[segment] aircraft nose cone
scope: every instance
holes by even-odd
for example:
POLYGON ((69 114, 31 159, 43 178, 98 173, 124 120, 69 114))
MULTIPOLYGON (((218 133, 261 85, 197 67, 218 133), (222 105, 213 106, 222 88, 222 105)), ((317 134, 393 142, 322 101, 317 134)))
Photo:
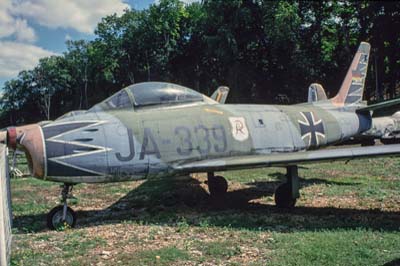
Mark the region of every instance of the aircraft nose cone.
POLYGON ((16 127, 10 127, 7 129, 6 142, 8 147, 14 150, 18 149, 17 148, 17 132, 16 127))
MULTIPOLYGON (((43 136, 42 131, 39 125, 35 124, 28 125, 19 127, 9 127, 6 132, 5 140, 8 147, 13 150, 20 149, 25 152, 31 174, 37 177, 41 178, 45 176, 45 156, 43 136)), ((0 134, 0 141, 2 141, 4 136, 0 134)))

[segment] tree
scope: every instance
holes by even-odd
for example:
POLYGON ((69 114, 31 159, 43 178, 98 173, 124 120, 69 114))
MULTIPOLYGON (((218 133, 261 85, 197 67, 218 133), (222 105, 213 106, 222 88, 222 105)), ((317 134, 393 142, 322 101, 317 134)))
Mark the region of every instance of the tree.
POLYGON ((133 83, 148 81, 166 81, 180 83, 209 95, 219 85, 228 85, 231 89, 230 102, 243 102, 272 103, 276 95, 285 93, 294 103, 306 99, 308 85, 313 82, 321 82, 331 96, 336 93, 360 41, 369 41, 373 47, 369 73, 367 80, 366 100, 380 99, 380 93, 387 98, 396 97, 400 86, 400 12, 400 2, 376 1, 312 1, 206 0, 189 4, 185 4, 177 0, 161 0, 144 10, 127 9, 122 16, 113 15, 103 18, 95 30, 96 37, 90 41, 67 41, 67 52, 62 55, 42 59, 34 69, 21 71, 17 77, 5 83, 0 104, 3 125, 33 122, 42 119, 52 119, 68 111, 76 109, 86 109, 120 89, 133 83), (375 73, 378 78, 375 86, 375 73))
POLYGON ((63 57, 57 56, 52 56, 50 57, 41 59, 38 66, 34 68, 32 72, 33 76, 33 81, 30 86, 31 92, 34 97, 38 97, 38 101, 46 119, 49 120, 52 118, 52 108, 53 96, 63 91, 68 91, 72 78, 68 70, 64 67, 65 61, 63 57))

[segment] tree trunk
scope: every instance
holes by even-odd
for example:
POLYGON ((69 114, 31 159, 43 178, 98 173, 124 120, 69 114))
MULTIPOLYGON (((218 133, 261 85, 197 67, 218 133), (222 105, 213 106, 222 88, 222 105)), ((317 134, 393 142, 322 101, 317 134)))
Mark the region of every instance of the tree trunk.
POLYGON ((147 50, 145 54, 146 56, 146 60, 147 76, 147 80, 149 81, 151 80, 150 76, 151 74, 150 70, 150 66, 148 56, 147 50))
POLYGON ((88 103, 87 90, 88 84, 87 69, 87 62, 85 65, 84 76, 85 82, 84 80, 85 84, 84 88, 85 104, 85 109, 88 109, 88 103))
POLYGON ((49 93, 48 97, 47 102, 48 100, 47 105, 47 112, 46 117, 47 115, 47 120, 50 120, 50 116, 51 104, 51 97, 49 93))

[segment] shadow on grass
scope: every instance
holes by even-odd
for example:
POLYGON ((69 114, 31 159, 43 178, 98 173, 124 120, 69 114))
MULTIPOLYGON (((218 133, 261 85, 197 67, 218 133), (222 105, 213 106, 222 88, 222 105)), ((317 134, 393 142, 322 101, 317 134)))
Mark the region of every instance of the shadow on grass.
POLYGON ((398 259, 396 259, 384 264, 383 266, 400 266, 400 258, 398 259))
MULTIPOLYGON (((357 182, 340 182, 332 181, 324 179, 316 178, 311 178, 305 179, 300 177, 300 181, 302 185, 302 187, 304 187, 308 185, 321 184, 331 185, 340 186, 347 186, 358 185, 361 183, 357 182)), ((283 183, 286 179, 286 175, 281 173, 282 172, 275 172, 268 175, 277 179, 277 180, 281 180, 283 183)))
MULTIPOLYGON (((302 206, 291 209, 279 209, 272 205, 259 203, 260 198, 273 196, 274 190, 282 181, 270 181, 249 183, 229 191, 223 198, 212 199, 197 179, 173 179, 163 180, 153 180, 145 182, 105 209, 93 211, 77 211, 78 227, 88 227, 100 224, 112 224, 124 222, 134 222, 144 224, 154 224, 176 226, 183 223, 194 226, 211 226, 240 228, 252 230, 263 230, 288 232, 297 231, 311 231, 325 229, 349 229, 362 228, 387 231, 400 231, 399 221, 400 217, 400 212, 390 212, 378 210, 366 210, 326 207, 306 207, 302 206)), ((45 224, 46 214, 15 216, 14 225, 18 232, 35 232, 47 230, 45 224)), ((340 184, 335 182, 321 179, 301 179, 301 186, 305 187, 315 183, 340 184)), ((283 180, 285 175, 279 174, 273 174, 279 179, 283 180)), ((348 186, 356 183, 347 183, 348 186)))

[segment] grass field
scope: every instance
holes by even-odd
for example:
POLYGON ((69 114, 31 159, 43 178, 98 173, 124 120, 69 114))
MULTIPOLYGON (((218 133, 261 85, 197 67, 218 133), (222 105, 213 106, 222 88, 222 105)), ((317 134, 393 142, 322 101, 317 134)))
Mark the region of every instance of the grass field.
POLYGON ((79 185, 74 188, 75 206, 71 206, 79 214, 77 229, 61 231, 50 231, 46 229, 45 222, 47 212, 58 203, 59 185, 30 178, 12 179, 12 192, 14 219, 14 239, 11 265, 322 265, 400 265, 400 159, 368 159, 346 163, 308 165, 300 170, 302 190, 296 209, 282 210, 273 207, 273 191, 284 177, 284 170, 275 168, 221 173, 229 180, 229 191, 226 198, 217 203, 210 201, 204 181, 206 176, 199 175, 192 179, 186 178, 94 185, 79 185))

